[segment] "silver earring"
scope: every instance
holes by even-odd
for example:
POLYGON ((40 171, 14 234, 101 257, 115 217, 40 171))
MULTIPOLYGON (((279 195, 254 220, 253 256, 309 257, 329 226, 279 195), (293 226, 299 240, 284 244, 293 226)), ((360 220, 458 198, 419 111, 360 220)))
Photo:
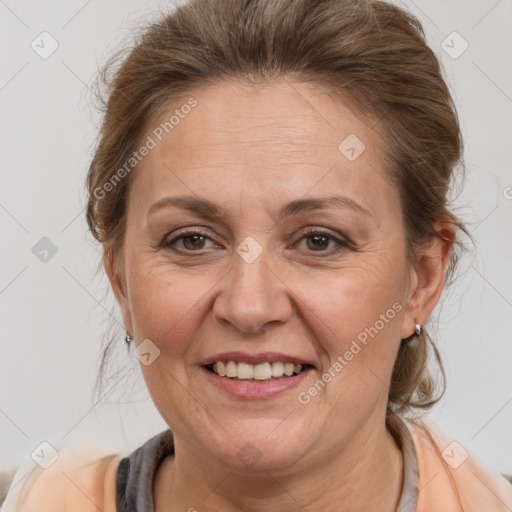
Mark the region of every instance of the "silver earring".
POLYGON ((132 339, 128 333, 127 333, 125 337, 125 341, 129 346, 131 339, 132 339))
POLYGON ((403 343, 408 347, 414 348, 415 347, 419 344, 419 340, 418 336, 422 333, 424 329, 422 325, 423 324, 415 324, 415 326, 414 333, 410 336, 408 338, 402 339, 402 343, 403 343))

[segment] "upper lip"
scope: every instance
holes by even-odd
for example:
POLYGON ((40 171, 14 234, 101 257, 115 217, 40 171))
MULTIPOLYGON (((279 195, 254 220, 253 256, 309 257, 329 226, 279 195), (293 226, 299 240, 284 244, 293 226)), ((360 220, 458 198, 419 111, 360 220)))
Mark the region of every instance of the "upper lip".
POLYGON ((314 366, 312 362, 300 357, 286 354, 273 352, 249 353, 238 351, 228 352, 220 353, 203 360, 200 364, 204 366, 210 365, 220 361, 225 362, 231 361, 238 362, 244 362, 250 364, 255 365, 267 362, 287 362, 296 364, 309 365, 314 366))

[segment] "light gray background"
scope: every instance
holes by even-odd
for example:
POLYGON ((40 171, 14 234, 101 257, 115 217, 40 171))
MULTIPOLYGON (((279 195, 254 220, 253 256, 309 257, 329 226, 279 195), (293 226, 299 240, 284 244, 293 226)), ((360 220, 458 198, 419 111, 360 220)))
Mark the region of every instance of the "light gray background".
MULTIPOLYGON (((2 337, 0 413, 0 470, 18 467, 43 440, 57 447, 92 442, 115 451, 130 451, 166 427, 151 401, 135 358, 126 355, 121 337, 116 357, 120 364, 129 359, 133 376, 95 405, 91 399, 101 342, 113 296, 102 302, 107 278, 93 279, 93 271, 101 253, 88 234, 84 214, 85 197, 83 185, 98 116, 90 111, 86 84, 90 84, 98 65, 129 36, 132 28, 153 18, 167 3, 155 1, 85 0, 47 2, 0 0, 2 72, 0 82, 1 120, 1 160, 0 219, 2 230, 0 288, 2 337), (43 31, 50 32, 60 47, 45 61, 31 47, 31 42, 43 31), (35 257, 31 248, 44 236, 57 246, 57 253, 45 264, 35 257)), ((465 139, 468 180, 456 204, 478 243, 478 253, 463 258, 459 283, 443 296, 439 343, 449 378, 445 398, 429 417, 467 449, 500 471, 512 473, 512 188, 511 155, 512 109, 511 0, 417 0, 404 3, 421 19, 432 46, 441 58, 458 107, 465 139), (440 44, 455 30, 469 43, 469 48, 457 59, 450 58, 440 44)))

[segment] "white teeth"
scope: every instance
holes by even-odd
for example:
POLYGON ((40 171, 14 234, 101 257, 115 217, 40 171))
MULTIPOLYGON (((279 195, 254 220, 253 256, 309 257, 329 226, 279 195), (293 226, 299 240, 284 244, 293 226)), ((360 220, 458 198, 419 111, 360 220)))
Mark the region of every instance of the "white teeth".
POLYGON ((284 374, 284 364, 281 362, 273 362, 272 365, 272 377, 282 377, 284 374))
POLYGON ((278 361, 271 363, 267 362, 255 365, 250 364, 243 362, 238 363, 233 361, 224 362, 219 361, 213 364, 213 371, 218 375, 223 377, 243 379, 244 380, 258 380, 262 381, 274 378, 280 378, 284 376, 290 376, 301 373, 304 367, 300 364, 296 365, 292 363, 285 363, 278 361))
POLYGON ((226 374, 225 367, 224 363, 219 361, 219 362, 216 363, 216 371, 214 367, 214 369, 218 375, 223 376, 227 375, 226 374))
POLYGON ((287 376, 291 376, 292 375, 294 371, 294 367, 293 363, 284 363, 284 372, 287 376))
POLYGON ((271 378, 272 376, 272 369, 270 363, 266 362, 266 363, 259 364, 254 366, 254 379, 257 380, 267 380, 271 378))
POLYGON ((229 361, 225 366, 225 371, 226 377, 230 377, 233 378, 238 376, 238 364, 232 361, 229 361))
POLYGON ((258 377, 255 375, 257 366, 255 367, 252 365, 245 363, 240 362, 242 363, 238 363, 238 367, 237 376, 240 379, 253 379, 253 377, 257 379, 258 377))

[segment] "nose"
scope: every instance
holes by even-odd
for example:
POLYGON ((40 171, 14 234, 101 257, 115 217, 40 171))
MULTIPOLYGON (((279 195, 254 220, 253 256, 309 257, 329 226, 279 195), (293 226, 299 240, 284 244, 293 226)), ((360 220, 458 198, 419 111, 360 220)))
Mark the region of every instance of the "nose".
POLYGON ((214 316, 220 322, 228 322, 234 326, 240 331, 250 333, 260 333, 266 330, 270 323, 283 323, 289 320, 293 313, 293 306, 289 297, 289 288, 276 271, 269 266, 266 249, 258 258, 250 263, 244 260, 238 253, 234 253, 232 266, 223 281, 224 285, 220 293, 216 298, 213 309, 214 316))

